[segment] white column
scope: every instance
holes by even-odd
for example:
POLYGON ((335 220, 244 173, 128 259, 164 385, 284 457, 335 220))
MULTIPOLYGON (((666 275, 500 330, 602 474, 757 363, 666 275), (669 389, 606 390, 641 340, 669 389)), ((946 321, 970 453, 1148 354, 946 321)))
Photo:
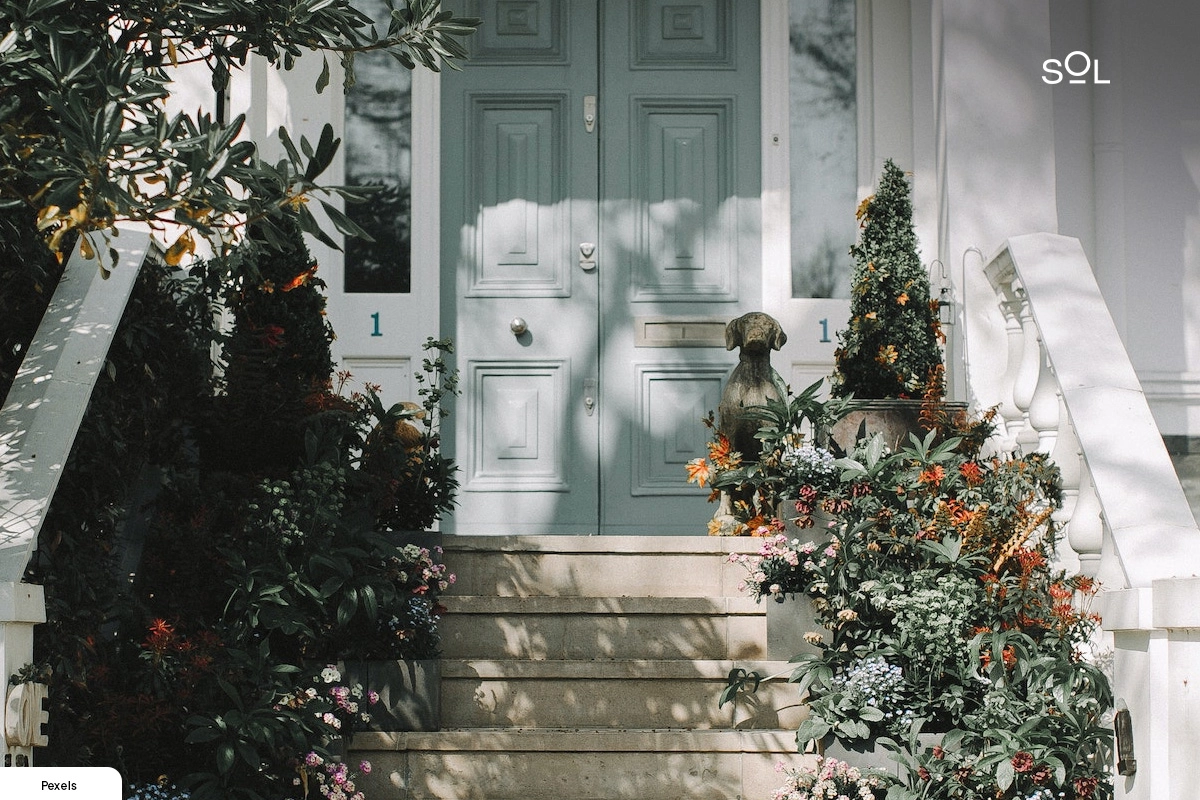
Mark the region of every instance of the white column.
MULTIPOLYGON (((38 585, 0 581, 0 664, 4 670, 0 675, 6 698, 9 690, 7 679, 23 666, 33 662, 33 639, 34 625, 46 621, 43 586, 38 585)), ((31 747, 10 747, 0 735, 0 766, 7 762, 15 766, 32 765, 33 753, 31 747)), ((5 726, 0 726, 1 733, 5 726)))

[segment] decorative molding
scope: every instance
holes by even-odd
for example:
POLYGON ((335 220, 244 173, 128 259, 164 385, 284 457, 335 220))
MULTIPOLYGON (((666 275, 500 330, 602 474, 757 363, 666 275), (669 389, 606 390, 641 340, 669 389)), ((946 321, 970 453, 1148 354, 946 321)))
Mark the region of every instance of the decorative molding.
POLYGON ((733 195, 736 146, 733 123, 736 111, 734 98, 711 97, 670 99, 634 96, 631 100, 630 177, 633 195, 645 200, 634 220, 632 264, 632 299, 636 301, 673 300, 736 301, 736 283, 738 227, 737 203, 733 195))
POLYGON ((485 20, 475 34, 466 38, 469 54, 468 67, 567 64, 570 58, 567 33, 569 24, 570 4, 545 0, 472 0, 467 15, 485 20))
POLYGON ((732 0, 692 0, 688 3, 677 0, 641 0, 630 4, 631 20, 629 27, 631 40, 630 67, 635 70, 736 69, 735 22, 732 0))
POLYGON ((703 453, 707 439, 706 430, 701 421, 709 411, 717 408, 721 398, 723 383, 730 370, 727 364, 700 364, 634 363, 635 404, 630 467, 632 496, 651 496, 695 494, 695 488, 686 482, 685 463, 703 453))
POLYGON ((483 93, 469 96, 467 160, 463 173, 470 176, 465 198, 464 219, 474 221, 464 255, 469 267, 467 297, 566 297, 570 290, 570 244, 568 240, 571 199, 567 195, 563 165, 564 151, 566 94, 522 95, 483 93))
POLYGON ((1144 370, 1137 372, 1138 379, 1148 400, 1153 403, 1169 403, 1191 405, 1200 405, 1200 372, 1185 372, 1144 370))
POLYGON ((568 491, 568 445, 561 434, 569 384, 569 369, 567 360, 496 360, 468 362, 466 393, 471 430, 463 491, 568 491))

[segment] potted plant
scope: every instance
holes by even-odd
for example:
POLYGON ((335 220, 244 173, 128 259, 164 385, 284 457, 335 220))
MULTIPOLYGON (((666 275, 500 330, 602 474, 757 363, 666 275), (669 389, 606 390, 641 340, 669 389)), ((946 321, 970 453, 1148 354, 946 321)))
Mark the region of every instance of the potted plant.
POLYGON ((846 416, 832 432, 833 439, 842 450, 850 450, 859 434, 882 432, 892 448, 906 441, 908 432, 919 429, 917 414, 923 397, 941 399, 943 392, 941 343, 945 339, 940 327, 937 298, 932 298, 928 274, 920 259, 913 227, 910 188, 905 174, 890 158, 884 165, 877 192, 860 203, 857 214, 861 230, 858 243, 850 249, 855 262, 851 283, 851 313, 847 327, 838 333, 832 389, 834 397, 854 397, 862 401, 858 412, 846 416))
MULTIPOLYGON (((870 763, 866 752, 894 751, 901 784, 888 789, 888 798, 982 796, 1012 799, 1039 796, 1087 799, 1111 797, 1112 781, 1104 756, 1113 736, 1103 721, 1114 700, 1105 675, 1082 656, 1099 621, 1086 607, 1097 588, 1089 578, 1066 576, 1052 567, 1057 532, 1052 515, 1060 500, 1058 471, 1044 454, 982 457, 978 447, 989 424, 985 418, 962 430, 937 428, 894 453, 878 434, 861 441, 850 454, 837 460, 840 480, 818 500, 838 516, 825 544, 772 532, 759 555, 734 555, 747 569, 746 589, 757 598, 797 591, 810 599, 816 624, 806 633, 810 651, 795 656, 788 677, 807 698, 809 714, 796 733, 800 744, 816 743, 825 753, 856 763, 870 763), (920 737, 931 732, 941 736, 935 742, 920 737)), ((763 676, 735 669, 722 702, 763 681, 763 676)))
POLYGON ((825 380, 817 381, 796 394, 775 374, 777 397, 768 399, 763 405, 746 408, 743 415, 760 423, 756 437, 762 445, 757 461, 745 460, 742 453, 733 450, 727 437, 718 430, 711 412, 703 422, 714 434, 708 445, 708 456, 694 459, 687 464, 688 480, 701 486, 712 485, 709 502, 718 501, 720 489, 733 489, 738 496, 750 499, 733 502, 732 519, 714 518, 709 524, 709 535, 765 535, 776 530, 814 527, 825 518, 819 506, 810 503, 815 486, 824 487, 835 482, 834 454, 818 443, 825 431, 854 405, 852 398, 822 401, 817 398, 825 380))
POLYGON ((818 758, 815 764, 792 768, 780 763, 776 769, 786 776, 785 783, 773 792, 772 800, 827 800, 831 798, 854 798, 858 800, 880 800, 885 797, 886 789, 891 781, 887 776, 871 771, 863 771, 845 762, 832 758, 818 758))

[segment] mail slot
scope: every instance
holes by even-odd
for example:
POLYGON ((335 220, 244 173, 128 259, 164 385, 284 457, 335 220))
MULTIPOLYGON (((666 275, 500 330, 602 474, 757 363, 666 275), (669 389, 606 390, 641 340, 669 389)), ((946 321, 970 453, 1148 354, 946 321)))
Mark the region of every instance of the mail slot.
POLYGON ((635 347, 716 347, 725 348, 725 331, 727 320, 708 318, 643 318, 635 318, 635 347))

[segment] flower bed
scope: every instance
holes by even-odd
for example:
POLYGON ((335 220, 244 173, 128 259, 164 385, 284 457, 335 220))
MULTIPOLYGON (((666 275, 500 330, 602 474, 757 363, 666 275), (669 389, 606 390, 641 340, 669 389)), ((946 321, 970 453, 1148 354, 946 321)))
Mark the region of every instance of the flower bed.
MULTIPOLYGON (((810 599, 816 624, 805 638, 815 650, 795 656, 790 678, 808 699, 810 714, 797 733, 800 744, 834 740, 859 750, 880 743, 896 752, 900 781, 888 790, 888 798, 942 797, 1029 798, 1046 791, 1063 798, 1108 798, 1113 791, 1107 757, 1113 734, 1103 721, 1113 702, 1104 674, 1082 658, 1099 620, 1086 609, 1097 588, 1088 577, 1063 575, 1053 564, 1058 532, 1053 514, 1061 502, 1058 470, 1042 453, 982 455, 989 420, 956 419, 932 402, 924 412, 932 431, 893 453, 878 435, 861 441, 851 453, 835 460, 836 480, 816 479, 795 485, 794 474, 759 463, 759 472, 774 471, 760 482, 792 496, 798 520, 810 519, 817 508, 832 517, 831 527, 808 539, 784 534, 782 520, 763 518, 752 532, 764 538, 759 554, 730 556, 747 568, 746 590, 754 597, 778 600, 791 593, 810 599), (937 748, 922 747, 916 736, 933 731, 944 734, 937 748)), ((736 671, 723 699, 758 683, 762 676, 736 671)))

